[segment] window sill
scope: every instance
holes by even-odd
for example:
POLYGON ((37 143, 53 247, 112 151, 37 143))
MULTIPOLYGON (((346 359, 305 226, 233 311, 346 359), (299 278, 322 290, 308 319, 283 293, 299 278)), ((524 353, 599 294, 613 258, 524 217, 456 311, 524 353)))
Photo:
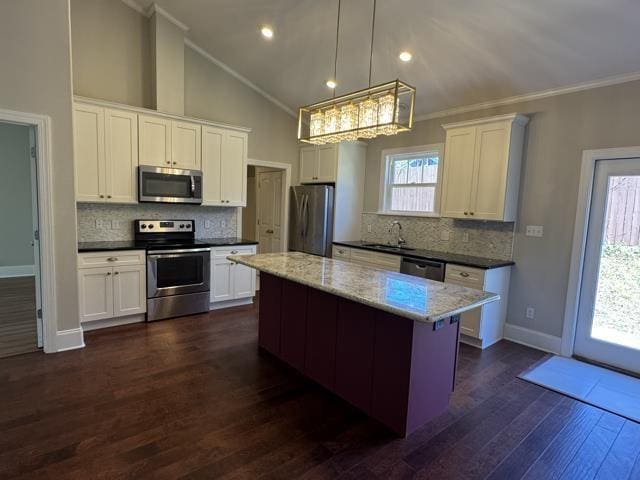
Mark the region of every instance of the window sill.
POLYGON ((398 212, 390 211, 373 211, 369 212, 363 212, 366 213, 379 215, 390 216, 402 216, 406 217, 435 218, 441 218, 441 215, 438 213, 428 213, 410 212, 396 211, 398 212))

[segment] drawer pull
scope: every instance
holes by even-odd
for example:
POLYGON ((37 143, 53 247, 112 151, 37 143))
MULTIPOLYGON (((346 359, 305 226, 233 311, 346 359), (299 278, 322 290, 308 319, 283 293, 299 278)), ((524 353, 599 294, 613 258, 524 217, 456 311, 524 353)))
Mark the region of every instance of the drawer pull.
POLYGON ((120 273, 117 271, 113 273, 115 274, 113 275, 117 275, 120 273))
POLYGON ((460 272, 459 275, 463 277, 465 277, 465 278, 470 276, 469 273, 465 272, 460 272))
POLYGON ((109 276, 111 275, 111 272, 107 272, 106 275, 109 276))
POLYGON ((233 255, 238 253, 238 251, 236 250, 232 250, 230 253, 233 255))
POLYGON ((113 262, 118 261, 118 258, 116 257, 110 257, 106 259, 108 260, 106 261, 113 262))
POLYGON ((270 229, 265 231, 267 232, 265 233, 271 234, 275 233, 273 232, 275 231, 270 229))

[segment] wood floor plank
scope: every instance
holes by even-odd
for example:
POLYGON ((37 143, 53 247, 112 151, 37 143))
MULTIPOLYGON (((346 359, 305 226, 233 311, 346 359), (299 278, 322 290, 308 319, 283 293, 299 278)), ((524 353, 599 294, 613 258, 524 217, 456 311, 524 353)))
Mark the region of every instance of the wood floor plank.
MULTIPOLYGON (((86 348, 49 356, 38 352, 0 359, 0 478, 44 479, 219 478, 238 480, 248 478, 365 479, 404 479, 426 477, 445 479, 520 478, 553 442, 569 441, 568 426, 600 413, 599 427, 581 443, 587 452, 602 444, 600 436, 619 430, 619 434, 599 467, 600 479, 613 471, 623 480, 623 473, 632 474, 640 443, 640 431, 635 424, 515 378, 518 374, 547 354, 503 340, 485 351, 462 345, 459 370, 449 410, 405 439, 401 439, 336 396, 304 378, 274 358, 257 352, 257 308, 253 306, 159 322, 130 325, 85 334, 86 348)), ((550 471, 566 470, 584 452, 580 450, 568 460, 547 455, 550 471)))

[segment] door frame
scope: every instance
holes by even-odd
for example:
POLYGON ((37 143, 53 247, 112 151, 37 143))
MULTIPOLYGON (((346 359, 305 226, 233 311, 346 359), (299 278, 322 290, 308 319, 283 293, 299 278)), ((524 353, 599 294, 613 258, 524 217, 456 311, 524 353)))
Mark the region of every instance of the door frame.
POLYGON ((38 199, 37 204, 39 220, 40 276, 42 303, 43 348, 45 353, 52 353, 58 350, 56 341, 57 329, 57 314, 55 274, 53 224, 53 194, 51 128, 51 118, 46 115, 41 115, 2 109, 0 109, 0 122, 17 124, 31 127, 35 129, 36 144, 37 186, 38 199))
MULTIPOLYGON (((250 165, 260 167, 272 168, 285 171, 285 181, 283 186, 282 199, 281 203, 282 207, 281 215, 283 220, 282 225, 282 230, 284 233, 281 237, 281 251, 284 252, 288 251, 289 235, 288 236, 289 224, 289 202, 291 182, 292 172, 292 165, 287 163, 267 161, 248 158, 247 161, 247 166, 250 165)), ((237 224, 238 236, 242 236, 242 207, 237 208, 237 224)))
POLYGON ((582 279, 587 235, 589 223, 594 178, 597 161, 606 160, 627 159, 640 158, 640 146, 631 147, 600 149, 583 151, 573 241, 569 276, 564 316, 564 322, 561 343, 561 355, 569 357, 573 356, 578 314, 579 299, 582 286, 582 279))

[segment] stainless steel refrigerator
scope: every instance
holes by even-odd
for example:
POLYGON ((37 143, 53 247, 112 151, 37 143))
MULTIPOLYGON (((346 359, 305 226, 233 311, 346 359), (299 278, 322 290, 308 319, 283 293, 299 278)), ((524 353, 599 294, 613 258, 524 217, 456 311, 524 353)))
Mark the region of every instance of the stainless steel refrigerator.
POLYGON ((330 257, 333 237, 333 225, 334 187, 326 185, 305 185, 291 187, 289 234, 289 250, 330 257))

